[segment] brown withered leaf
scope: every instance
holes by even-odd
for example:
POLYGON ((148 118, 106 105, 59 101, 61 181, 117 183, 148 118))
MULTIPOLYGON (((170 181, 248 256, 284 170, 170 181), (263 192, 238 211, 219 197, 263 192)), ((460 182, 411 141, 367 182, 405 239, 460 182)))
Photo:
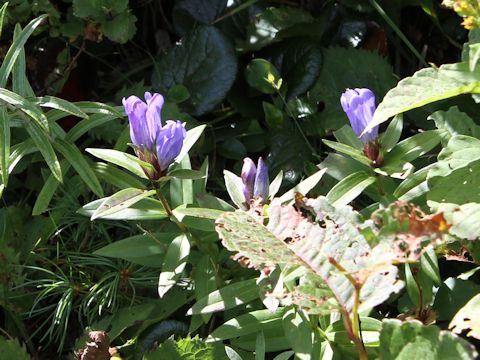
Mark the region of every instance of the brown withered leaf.
MULTIPOLYGON (((91 331, 88 335, 90 341, 86 343, 84 348, 75 352, 76 358, 79 360, 110 360, 111 356, 110 340, 107 333, 104 331, 91 331)), ((111 349, 114 350, 114 348, 111 349)))

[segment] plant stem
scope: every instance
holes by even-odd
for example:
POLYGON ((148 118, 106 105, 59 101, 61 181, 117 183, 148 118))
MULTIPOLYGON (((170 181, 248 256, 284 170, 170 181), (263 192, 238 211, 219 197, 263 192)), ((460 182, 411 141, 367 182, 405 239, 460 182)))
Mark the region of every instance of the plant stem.
POLYGON ((403 33, 394 22, 386 13, 383 9, 377 2, 376 0, 370 0, 370 3, 375 9, 383 18, 385 21, 392 29, 397 35, 404 43, 423 66, 427 67, 429 66, 425 59, 422 56, 406 37, 403 33))
POLYGON ((347 278, 354 288, 354 302, 351 317, 347 310, 342 307, 342 314, 344 319, 344 323, 348 334, 350 338, 354 343, 357 349, 359 356, 359 360, 368 360, 368 358, 365 347, 362 340, 361 334, 360 321, 358 312, 360 303, 360 291, 363 284, 359 283, 349 272, 332 257, 329 257, 329 262, 347 278))
POLYGON ((276 89, 277 95, 279 96, 283 103, 285 107, 285 109, 287 113, 292 119, 297 128, 304 140, 307 146, 311 152, 314 157, 318 159, 320 158, 316 151, 310 143, 298 122, 297 119, 290 110, 286 101, 286 100, 280 92, 279 89, 276 89))

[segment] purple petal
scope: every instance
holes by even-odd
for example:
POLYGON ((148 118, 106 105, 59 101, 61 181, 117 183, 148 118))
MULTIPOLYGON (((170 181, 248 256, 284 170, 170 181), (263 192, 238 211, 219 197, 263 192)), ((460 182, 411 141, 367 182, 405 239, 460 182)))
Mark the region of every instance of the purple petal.
POLYGON ((358 137, 365 143, 375 139, 378 137, 378 127, 375 127, 364 135, 360 136, 371 121, 372 121, 374 113, 376 109, 374 93, 370 90, 365 88, 358 88, 354 89, 347 89, 342 95, 340 100, 343 109, 348 117, 353 130, 358 137))
POLYGON ((257 169, 254 186, 254 196, 255 198, 259 197, 265 200, 267 199, 269 190, 269 184, 268 169, 261 156, 258 160, 257 169))
POLYGON ((243 184, 243 193, 246 201, 249 201, 253 196, 255 180, 257 170, 255 164, 251 159, 247 157, 243 161, 243 165, 241 173, 241 177, 243 184))
POLYGON ((157 157, 161 170, 165 170, 171 164, 181 151, 183 145, 183 141, 186 136, 186 131, 183 124, 179 121, 174 121, 168 120, 164 127, 159 129, 157 133, 156 143, 157 157))
POLYGON ((146 91, 145 98, 147 103, 146 120, 146 125, 148 128, 148 133, 152 135, 151 140, 152 138, 152 143, 154 142, 156 135, 162 126, 161 119, 161 113, 162 107, 164 103, 164 99, 162 95, 157 93, 153 94, 153 95, 146 91))
POLYGON ((145 147, 150 149, 152 146, 152 138, 149 133, 147 128, 145 122, 147 107, 146 103, 145 103, 136 96, 131 96, 127 98, 122 100, 125 110, 129 120, 130 126, 130 135, 132 143, 138 147, 145 147))

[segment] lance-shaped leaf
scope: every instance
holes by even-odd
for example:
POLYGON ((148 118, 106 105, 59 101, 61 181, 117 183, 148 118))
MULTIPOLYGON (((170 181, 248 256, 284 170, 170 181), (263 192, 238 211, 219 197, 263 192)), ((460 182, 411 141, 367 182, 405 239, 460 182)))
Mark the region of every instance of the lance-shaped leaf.
POLYGON ((152 195, 155 194, 155 190, 144 190, 132 188, 128 188, 122 190, 107 198, 105 198, 101 205, 94 212, 91 217, 91 220, 96 220, 94 219, 105 217, 126 209, 143 199, 152 195))
POLYGON ((160 273, 158 285, 158 293, 161 299, 174 285, 185 268, 190 251, 190 244, 186 235, 182 234, 175 238, 170 245, 165 256, 165 260, 162 267, 162 272, 160 273))
MULTIPOLYGON (((274 200, 268 210, 269 224, 265 226, 248 213, 241 211, 225 213, 217 221, 217 230, 224 244, 229 250, 238 252, 237 257, 252 266, 260 269, 273 267, 279 264, 285 266, 300 266, 305 268, 305 278, 309 279, 310 284, 317 282, 326 284, 332 292, 338 304, 347 311, 351 311, 354 301, 354 287, 345 274, 338 271, 333 262, 339 265, 363 284, 360 294, 361 310, 372 308, 386 300, 391 294, 400 290, 404 283, 397 280, 397 269, 389 263, 376 263, 374 258, 370 258, 371 248, 358 230, 358 216, 350 207, 342 206, 335 208, 323 197, 313 200, 307 199, 301 210, 287 205, 282 206, 279 200, 274 200), (308 217, 302 213, 306 211, 310 213, 308 217), (314 217, 317 221, 311 221, 309 217, 314 217)), ((297 287, 293 302, 304 305, 307 298, 318 307, 326 306, 331 307, 326 291, 319 292, 316 301, 312 302, 315 293, 307 284, 302 297, 302 287, 297 287)), ((320 312, 315 307, 311 312, 320 312)))

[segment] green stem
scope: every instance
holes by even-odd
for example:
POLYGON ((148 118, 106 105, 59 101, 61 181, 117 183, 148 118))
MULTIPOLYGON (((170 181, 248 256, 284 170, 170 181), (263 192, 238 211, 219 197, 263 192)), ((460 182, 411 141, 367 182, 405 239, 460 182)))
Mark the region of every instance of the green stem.
POLYGON ((286 100, 280 92, 279 89, 276 89, 277 95, 279 96, 283 103, 285 107, 285 109, 287 113, 292 119, 297 128, 304 140, 307 146, 312 153, 312 155, 318 159, 320 158, 316 151, 310 143, 297 120, 297 119, 290 110, 286 101, 286 100))
POLYGON ((423 66, 427 67, 429 66, 425 59, 405 36, 403 33, 394 22, 386 13, 383 9, 377 2, 376 0, 370 0, 371 5, 373 6, 378 13, 382 16, 385 21, 392 29, 397 35, 404 43, 419 61, 423 66))

